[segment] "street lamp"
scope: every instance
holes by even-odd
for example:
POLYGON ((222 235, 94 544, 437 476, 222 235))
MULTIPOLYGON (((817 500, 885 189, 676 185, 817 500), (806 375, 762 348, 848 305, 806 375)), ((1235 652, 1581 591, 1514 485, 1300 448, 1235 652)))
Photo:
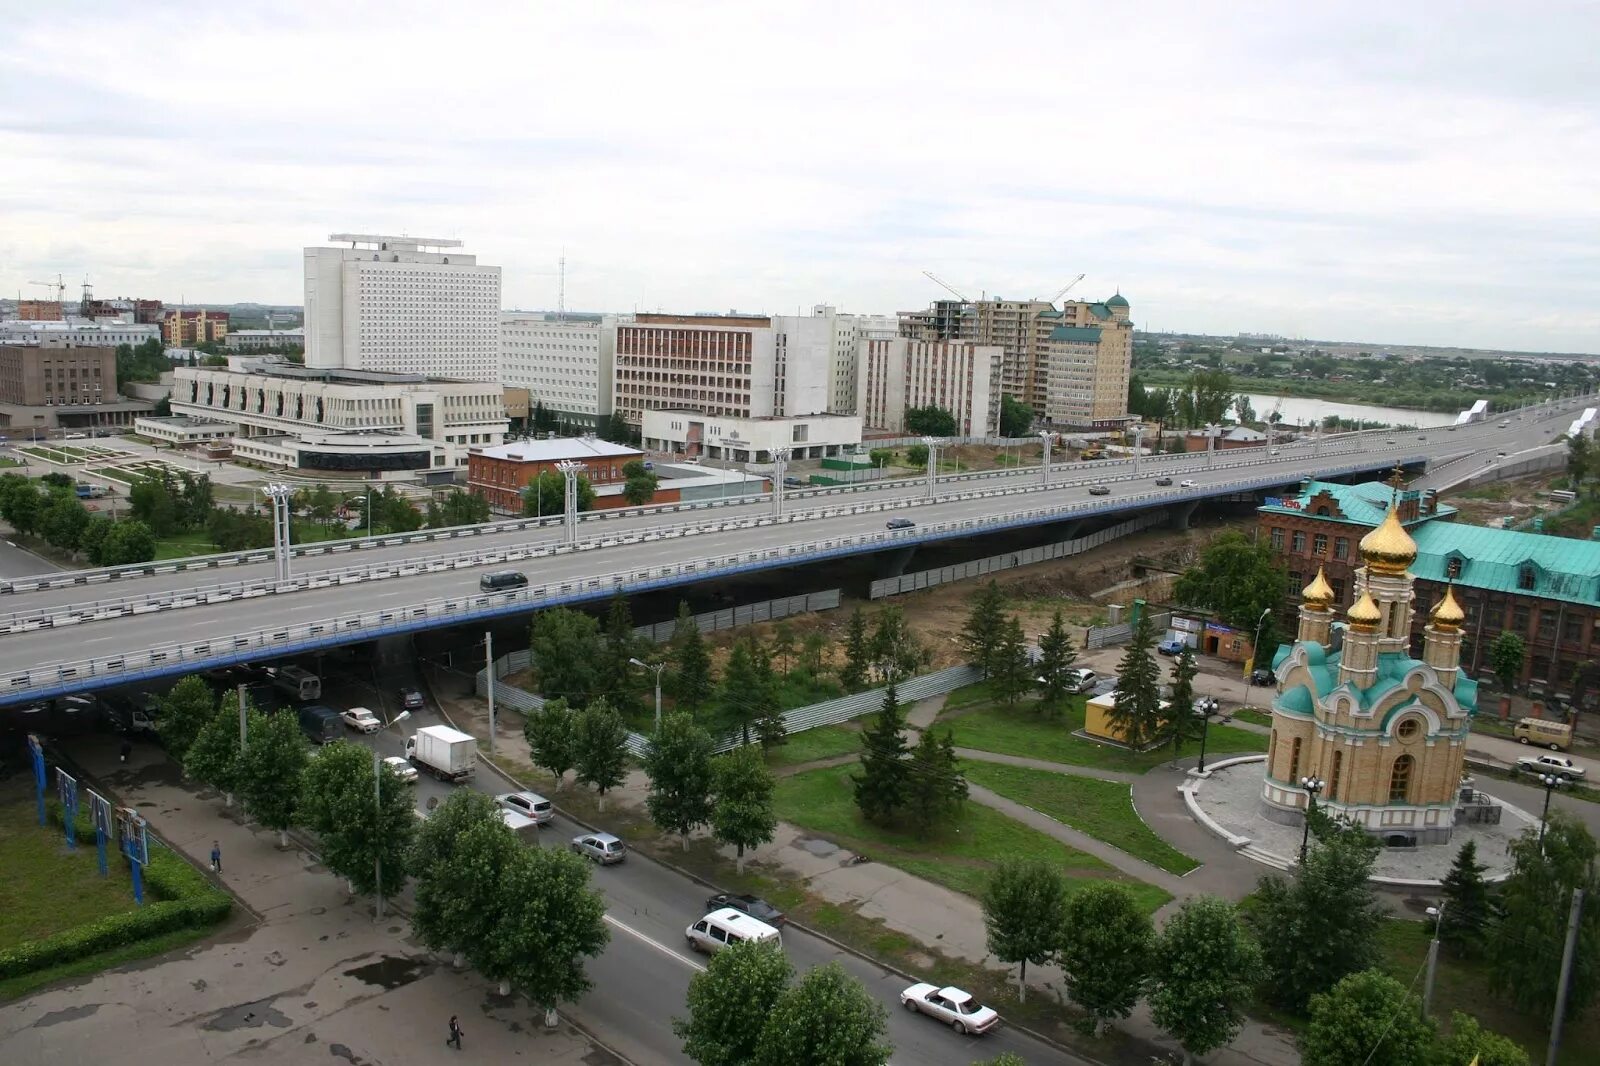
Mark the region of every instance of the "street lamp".
POLYGON ((1426 975, 1422 1003, 1422 1016, 1425 1020, 1429 1014, 1434 985, 1434 981, 1440 944, 1440 928, 1447 901, 1441 900, 1438 906, 1426 907, 1426 915, 1435 918, 1434 934, 1428 949, 1426 975))
POLYGON ((1052 434, 1048 432, 1039 433, 1043 446, 1042 469, 1041 484, 1049 485, 1050 475, 1051 454, 1053 439, 1052 434))
POLYGON ((274 552, 277 580, 282 583, 290 578, 290 559, 289 552, 291 528, 289 510, 294 491, 291 486, 280 483, 271 483, 260 489, 271 503, 273 512, 274 552))
POLYGON ((771 454, 775 465, 773 484, 773 517, 780 517, 782 513, 783 493, 783 484, 788 462, 792 454, 792 449, 785 447, 781 447, 773 450, 771 454))
POLYGON ((556 468, 563 476, 565 480, 564 507, 564 521, 566 528, 565 542, 570 545, 575 543, 576 538, 577 506, 577 478, 586 468, 586 464, 578 461, 567 460, 555 464, 556 468))
POLYGON ((1142 423, 1136 422, 1129 427, 1134 437, 1134 447, 1132 459, 1132 473, 1137 476, 1140 456, 1142 451, 1142 437, 1146 427, 1142 423))
POLYGON ((656 734, 659 734, 661 727, 662 705, 662 687, 661 676, 666 664, 664 662, 653 664, 647 663, 637 658, 630 658, 628 663, 647 670, 653 670, 654 676, 655 717, 654 721, 656 734))
POLYGON ((1307 860, 1309 836, 1309 828, 1315 812, 1316 797, 1326 784, 1321 779, 1314 777, 1302 777, 1300 785, 1306 791, 1308 798, 1307 809, 1303 824, 1303 837, 1299 855, 1299 862, 1302 868, 1307 860))
MULTIPOLYGON (((1217 710, 1217 700, 1213 697, 1202 697, 1198 705, 1202 715, 1202 731, 1197 772, 1201 774, 1205 773, 1205 756, 1210 715, 1217 710)), ((1185 655, 1189 654, 1186 650, 1185 655)))
POLYGON ((1255 629, 1251 647, 1252 653, 1246 669, 1242 670, 1242 682, 1243 698, 1241 702, 1241 708, 1248 706, 1250 698, 1251 675, 1256 662, 1259 658, 1260 651, 1259 646, 1262 628, 1266 619, 1271 612, 1271 607, 1263 609, 1255 629))
POLYGON ((945 442, 940 438, 926 436, 921 439, 921 443, 927 448, 928 454, 927 483, 927 498, 932 499, 935 494, 935 490, 938 448, 945 442))
POLYGON ((1563 786, 1567 783, 1565 779, 1554 774, 1540 774, 1537 779, 1544 790, 1545 796, 1541 818, 1538 842, 1541 855, 1543 854, 1543 843, 1552 793, 1558 788, 1563 786))
POLYGON ((340 503, 345 503, 352 499, 359 498, 364 495, 365 499, 364 521, 365 529, 365 539, 370 541, 372 537, 373 523, 371 496, 372 492, 371 487, 367 486, 363 493, 347 494, 340 503))

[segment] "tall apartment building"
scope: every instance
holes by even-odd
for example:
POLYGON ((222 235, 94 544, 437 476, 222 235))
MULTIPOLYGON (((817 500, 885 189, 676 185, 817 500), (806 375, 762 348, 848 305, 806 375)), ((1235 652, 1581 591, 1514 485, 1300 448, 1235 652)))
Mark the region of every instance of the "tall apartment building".
POLYGON ((328 238, 349 247, 309 247, 304 250, 306 365, 315 369, 395 372, 478 381, 499 381, 501 268, 479 265, 475 256, 456 252, 460 241, 421 237, 334 233, 328 238))
POLYGON ((905 411, 935 405, 953 413, 960 436, 989 436, 996 433, 1003 350, 998 346, 951 340, 923 341, 901 337, 884 340, 869 340, 862 343, 856 410, 865 426, 905 433, 905 411))
POLYGON ((896 316, 844 314, 831 305, 814 305, 812 315, 828 321, 832 335, 828 401, 828 413, 855 414, 856 410, 860 345, 862 341, 891 339, 899 334, 899 321, 896 316))
POLYGON ((835 343, 832 324, 826 317, 642 314, 616 328, 613 410, 632 426, 642 426, 643 411, 676 409, 741 418, 813 414, 828 412, 835 343))
POLYGON ((219 311, 170 309, 165 311, 160 320, 163 339, 168 347, 189 347, 203 343, 225 343, 228 334, 229 312, 219 311))
POLYGON ((596 429, 600 419, 612 414, 614 366, 618 321, 631 321, 613 316, 557 316, 552 314, 509 311, 500 316, 500 373, 503 386, 528 389, 530 405, 541 404, 560 421, 578 429, 596 429))

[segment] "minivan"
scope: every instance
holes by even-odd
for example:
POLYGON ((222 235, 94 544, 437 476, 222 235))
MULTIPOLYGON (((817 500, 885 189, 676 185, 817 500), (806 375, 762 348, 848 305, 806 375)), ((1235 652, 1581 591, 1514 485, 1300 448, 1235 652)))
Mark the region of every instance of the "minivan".
POLYGON ((306 704, 298 708, 298 720, 303 733, 315 744, 325 744, 340 738, 343 734, 342 721, 338 713, 331 708, 316 704, 306 704))
POLYGON ((1513 735, 1521 744, 1535 744, 1547 747, 1552 750, 1568 750, 1572 741, 1573 729, 1571 725, 1549 720, 1534 718, 1522 718, 1514 725, 1513 735))
POLYGON ((487 592, 493 592, 524 588, 528 585, 528 579, 521 571, 507 570, 485 574, 480 577, 480 590, 487 592))
POLYGON ((708 914, 686 929, 686 938, 690 949, 712 954, 729 944, 752 940, 771 943, 782 948, 781 932, 768 924, 731 908, 724 908, 708 914))

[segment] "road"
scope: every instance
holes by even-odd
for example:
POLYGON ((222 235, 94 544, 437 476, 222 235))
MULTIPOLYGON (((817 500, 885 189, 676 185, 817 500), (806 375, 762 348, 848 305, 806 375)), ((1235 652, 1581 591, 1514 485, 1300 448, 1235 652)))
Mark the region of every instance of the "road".
POLYGON ((0 578, 9 579, 61 571, 61 567, 9 541, 0 540, 0 578))
MULTIPOLYGON (((595 988, 567 1013, 622 1054, 642 1065, 657 1063, 690 1064, 671 1028, 671 1018, 684 1012, 689 979, 706 961, 685 949, 684 928, 701 915, 709 889, 636 853, 619 865, 594 868, 594 883, 605 898, 612 937, 607 949, 587 967, 595 988)), ((930 1019, 904 1011, 897 998, 906 985, 904 979, 792 926, 783 932, 784 951, 799 972, 836 960, 888 1009, 889 1037, 895 1048, 892 1062, 906 1066, 960 1066, 1010 1050, 1030 1065, 1091 1066, 1085 1061, 1005 1027, 980 1038, 961 1037, 930 1019)), ((512 790, 512 786, 482 764, 469 785, 452 786, 422 775, 415 786, 419 810, 432 798, 444 800, 454 787, 472 787, 489 795, 512 790)), ((404 737, 422 725, 445 723, 431 708, 376 734, 352 738, 387 755, 403 755, 404 737)), ((383 697, 366 683, 328 678, 323 702, 338 709, 360 704, 376 710, 384 705, 383 697)), ((540 846, 565 847, 583 828, 560 815, 540 833, 540 846)))

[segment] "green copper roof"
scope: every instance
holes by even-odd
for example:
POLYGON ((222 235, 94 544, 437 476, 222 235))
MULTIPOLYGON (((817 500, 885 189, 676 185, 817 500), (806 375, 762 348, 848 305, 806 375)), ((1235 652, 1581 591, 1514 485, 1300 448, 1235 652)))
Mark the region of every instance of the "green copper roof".
POLYGON ((1089 305, 1088 310, 1096 318, 1102 320, 1107 320, 1111 318, 1111 313, 1107 305, 1103 303, 1096 303, 1089 305))
POLYGON ((1039 312, 1039 317, 1050 318, 1059 318, 1063 317, 1063 313, 1061 310, 1051 309, 1039 312))
POLYGON ((1460 585, 1505 593, 1520 593, 1594 606, 1600 604, 1600 542, 1510 530, 1446 523, 1428 523, 1412 533, 1419 552, 1411 571, 1419 578, 1439 582, 1448 581, 1451 560, 1459 562, 1459 571, 1454 580, 1460 585))
MULTIPOLYGON (((1269 513, 1304 515, 1313 514, 1313 501, 1325 493, 1332 497, 1342 515, 1331 512, 1325 516, 1329 521, 1338 521, 1374 528, 1382 522, 1387 513, 1393 491, 1389 484, 1379 481, 1350 485, 1312 480, 1295 495, 1283 497, 1279 503, 1270 502, 1258 510, 1269 513)), ((1417 528, 1455 515, 1458 509, 1440 504, 1433 515, 1423 515, 1404 523, 1415 539, 1417 528)))
POLYGON ((1088 327, 1079 327, 1057 326, 1052 331, 1049 337, 1050 342, 1099 343, 1102 331, 1098 328, 1088 327))
POLYGON ((1105 302, 1107 307, 1120 307, 1125 308, 1129 306, 1128 302, 1119 292, 1105 302))
MULTIPOLYGON (((1306 659, 1315 692, 1303 684, 1280 692, 1273 705, 1291 713, 1311 715, 1315 702, 1337 689, 1342 652, 1330 653, 1319 644, 1308 644, 1306 659)), ((1349 686, 1362 709, 1371 707, 1390 691, 1403 684, 1406 674, 1422 663, 1404 653, 1388 652, 1378 655, 1375 683, 1365 691, 1349 686)), ((1471 715, 1477 713, 1478 683, 1459 671, 1454 691, 1458 704, 1471 715)), ((1288 656, 1295 645, 1283 644, 1272 655, 1275 670, 1288 656)), ((1414 697, 1400 703, 1399 708, 1410 706, 1416 702, 1414 697)))

